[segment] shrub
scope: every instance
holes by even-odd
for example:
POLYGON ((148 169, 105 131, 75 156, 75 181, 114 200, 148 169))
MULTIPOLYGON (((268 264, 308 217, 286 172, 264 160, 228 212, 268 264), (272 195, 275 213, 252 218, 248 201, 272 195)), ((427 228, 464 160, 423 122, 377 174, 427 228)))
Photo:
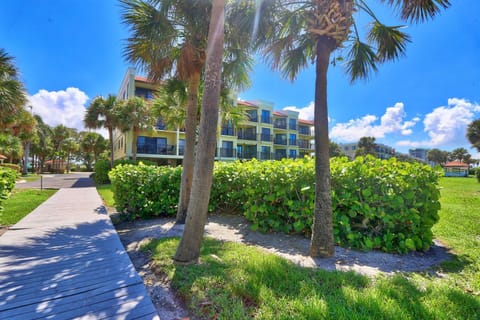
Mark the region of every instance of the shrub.
POLYGON ((480 170, 477 169, 476 172, 476 176, 479 183, 480 183, 480 170))
MULTIPOLYGON (((401 162, 394 159, 382 160, 368 156, 349 161, 345 158, 335 158, 331 160, 332 207, 334 214, 334 234, 336 244, 366 250, 379 249, 390 252, 405 252, 409 250, 427 250, 432 242, 431 226, 438 220, 439 200, 438 181, 439 173, 428 166, 418 163, 401 162)), ((209 210, 227 210, 241 212, 252 222, 252 229, 310 235, 314 208, 314 160, 309 158, 293 160, 271 161, 224 162, 216 163, 209 210)), ((132 217, 145 217, 175 214, 178 201, 181 169, 177 168, 123 165, 116 168, 110 173, 117 209, 127 213, 132 217)))
POLYGON ((108 175, 109 172, 111 168, 110 166, 110 162, 106 160, 99 160, 95 162, 94 169, 94 173, 92 177, 96 184, 100 185, 101 184, 106 184, 110 182, 108 175))
POLYGON ((0 215, 3 210, 2 204, 9 196, 12 189, 14 188, 16 179, 18 174, 16 171, 6 167, 0 167, 0 215))
POLYGON ((20 166, 16 164, 6 163, 2 163, 1 165, 0 163, 0 167, 3 167, 8 168, 15 171, 19 173, 21 172, 21 168, 20 166))
POLYGON ((181 175, 181 168, 160 167, 145 165, 139 162, 139 165, 119 165, 110 171, 109 176, 112 183, 112 190, 114 194, 114 199, 117 210, 127 215, 129 219, 142 218, 147 218, 155 216, 162 216, 175 215, 177 208, 181 175))

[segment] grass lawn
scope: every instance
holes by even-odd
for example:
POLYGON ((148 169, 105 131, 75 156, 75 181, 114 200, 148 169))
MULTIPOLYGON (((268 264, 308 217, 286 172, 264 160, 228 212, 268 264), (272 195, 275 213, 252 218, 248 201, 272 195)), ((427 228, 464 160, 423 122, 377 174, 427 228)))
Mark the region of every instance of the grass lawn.
POLYGON ((106 184, 104 185, 100 185, 96 187, 99 193, 106 205, 106 206, 111 207, 115 207, 115 202, 113 197, 113 193, 111 188, 111 184, 106 184))
POLYGON ((196 316, 206 319, 396 319, 480 319, 480 184, 473 178, 441 178, 442 191, 440 220, 434 229, 435 236, 452 248, 456 255, 454 260, 443 264, 432 273, 405 273, 389 277, 381 276, 370 278, 349 272, 330 272, 299 267, 279 257, 242 244, 226 243, 207 238, 202 245, 201 264, 190 266, 174 266, 171 259, 178 244, 178 239, 154 240, 145 248, 153 252, 157 266, 172 280, 172 285, 196 316))
POLYGON ((0 225, 13 225, 19 221, 47 199, 58 190, 50 190, 46 189, 42 190, 34 189, 14 189, 10 197, 3 203, 4 211, 0 215, 0 225))
POLYGON ((36 174, 29 174, 25 176, 23 175, 22 175, 17 179, 22 180, 24 180, 28 182, 36 181, 36 180, 40 179, 40 175, 36 174))

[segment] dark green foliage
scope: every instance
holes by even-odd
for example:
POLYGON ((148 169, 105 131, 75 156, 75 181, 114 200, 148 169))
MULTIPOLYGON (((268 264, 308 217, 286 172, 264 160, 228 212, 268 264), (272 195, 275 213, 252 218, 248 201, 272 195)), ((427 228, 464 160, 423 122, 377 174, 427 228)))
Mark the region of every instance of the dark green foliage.
POLYGON ((479 183, 480 183, 480 171, 478 168, 476 171, 476 176, 479 183))
MULTIPOLYGON (((405 252, 411 250, 427 250, 432 242, 432 226, 438 220, 439 200, 438 181, 439 173, 428 166, 417 163, 400 162, 395 159, 383 160, 368 156, 349 161, 345 158, 335 158, 331 160, 332 207, 334 212, 334 231, 336 244, 364 250, 378 249, 389 252, 405 252)), ((252 222, 252 228, 264 231, 277 231, 310 235, 314 204, 314 160, 309 158, 293 160, 272 161, 224 162, 216 163, 209 210, 217 210, 241 212, 252 222)), ((163 214, 173 215, 176 211, 181 168, 156 167, 140 166, 120 166, 110 173, 117 209, 135 216, 148 217, 163 214)))
POLYGON ((106 160, 97 160, 94 166, 94 171, 93 179, 97 185, 105 184, 109 183, 109 179, 108 174, 111 168, 110 167, 110 162, 106 160))
POLYGON ((1 168, 1 167, 8 168, 17 172, 20 173, 21 169, 21 167, 20 166, 16 164, 7 163, 3 163, 1 164, 0 165, 0 170, 1 168))
POLYGON ((177 209, 181 172, 181 168, 159 167, 146 165, 140 163, 137 165, 130 164, 117 166, 109 173, 109 177, 112 183, 112 187, 116 209, 120 212, 125 213, 129 219, 142 218, 147 218, 157 216, 175 216, 177 209))
POLYGON ((17 172, 14 170, 4 167, 0 167, 0 215, 3 210, 2 203, 9 197, 10 193, 15 186, 15 182, 17 177, 17 172))

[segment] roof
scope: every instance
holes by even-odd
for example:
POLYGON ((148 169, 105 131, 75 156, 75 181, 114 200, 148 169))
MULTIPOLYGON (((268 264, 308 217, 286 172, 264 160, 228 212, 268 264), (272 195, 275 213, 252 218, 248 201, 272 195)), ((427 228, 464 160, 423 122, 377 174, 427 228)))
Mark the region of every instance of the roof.
POLYGON ((238 104, 251 107, 258 108, 258 104, 257 106, 255 103, 243 100, 237 100, 237 104, 238 104))
POLYGON ((274 110, 273 115, 278 116, 285 117, 289 116, 287 114, 281 111, 275 111, 274 110))
POLYGON ((469 165, 463 162, 459 161, 450 161, 452 162, 448 162, 443 166, 446 167, 457 167, 468 168, 469 166, 469 165))
POLYGON ((135 82, 136 81, 147 83, 151 83, 153 84, 154 82, 145 77, 137 76, 136 74, 135 78, 135 82))
POLYGON ((314 122, 311 120, 302 119, 298 119, 298 122, 302 124, 314 125, 314 122))
POLYGON ((8 158, 5 156, 6 155, 1 154, 0 155, 0 159, 4 160, 8 158))

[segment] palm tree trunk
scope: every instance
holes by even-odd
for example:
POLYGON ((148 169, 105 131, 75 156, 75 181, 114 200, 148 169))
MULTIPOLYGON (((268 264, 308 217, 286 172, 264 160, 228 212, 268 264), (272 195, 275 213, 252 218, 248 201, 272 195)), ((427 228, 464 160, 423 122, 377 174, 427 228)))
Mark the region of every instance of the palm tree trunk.
POLYGON ((137 155, 137 142, 139 130, 139 128, 138 126, 134 126, 133 129, 132 146, 132 160, 135 161, 136 161, 137 155))
POLYGON ((28 141, 25 143, 24 160, 24 165, 22 169, 22 173, 23 175, 27 175, 28 173, 28 161, 30 150, 30 141, 28 141))
POLYGON ((214 0, 212 4, 212 10, 209 28, 207 58, 206 62, 204 94, 202 104, 199 139, 194 175, 191 198, 189 203, 185 227, 183 235, 174 257, 174 261, 181 264, 190 263, 194 263, 198 261, 206 220, 212 182, 213 171, 216 143, 216 136, 218 117, 223 52, 225 0, 214 0))
POLYGON ((320 37, 317 41, 316 75, 315 92, 314 122, 315 138, 315 208, 312 229, 312 234, 309 253, 311 257, 328 257, 333 256, 334 252, 333 223, 333 217, 331 200, 330 181, 329 145, 328 126, 327 89, 327 73, 330 60, 330 55, 336 43, 333 39, 325 37, 320 37))
POLYGON ((188 81, 188 99, 185 124, 185 139, 184 152, 182 164, 182 171, 180 193, 176 219, 176 223, 182 224, 185 223, 190 196, 192 185, 195 156, 195 144, 197 119, 198 99, 198 88, 199 88, 201 73, 197 73, 188 81))
POLYGON ((108 128, 109 142, 110 146, 111 160, 111 168, 115 167, 114 166, 114 150, 113 133, 113 128, 111 127, 108 128))

